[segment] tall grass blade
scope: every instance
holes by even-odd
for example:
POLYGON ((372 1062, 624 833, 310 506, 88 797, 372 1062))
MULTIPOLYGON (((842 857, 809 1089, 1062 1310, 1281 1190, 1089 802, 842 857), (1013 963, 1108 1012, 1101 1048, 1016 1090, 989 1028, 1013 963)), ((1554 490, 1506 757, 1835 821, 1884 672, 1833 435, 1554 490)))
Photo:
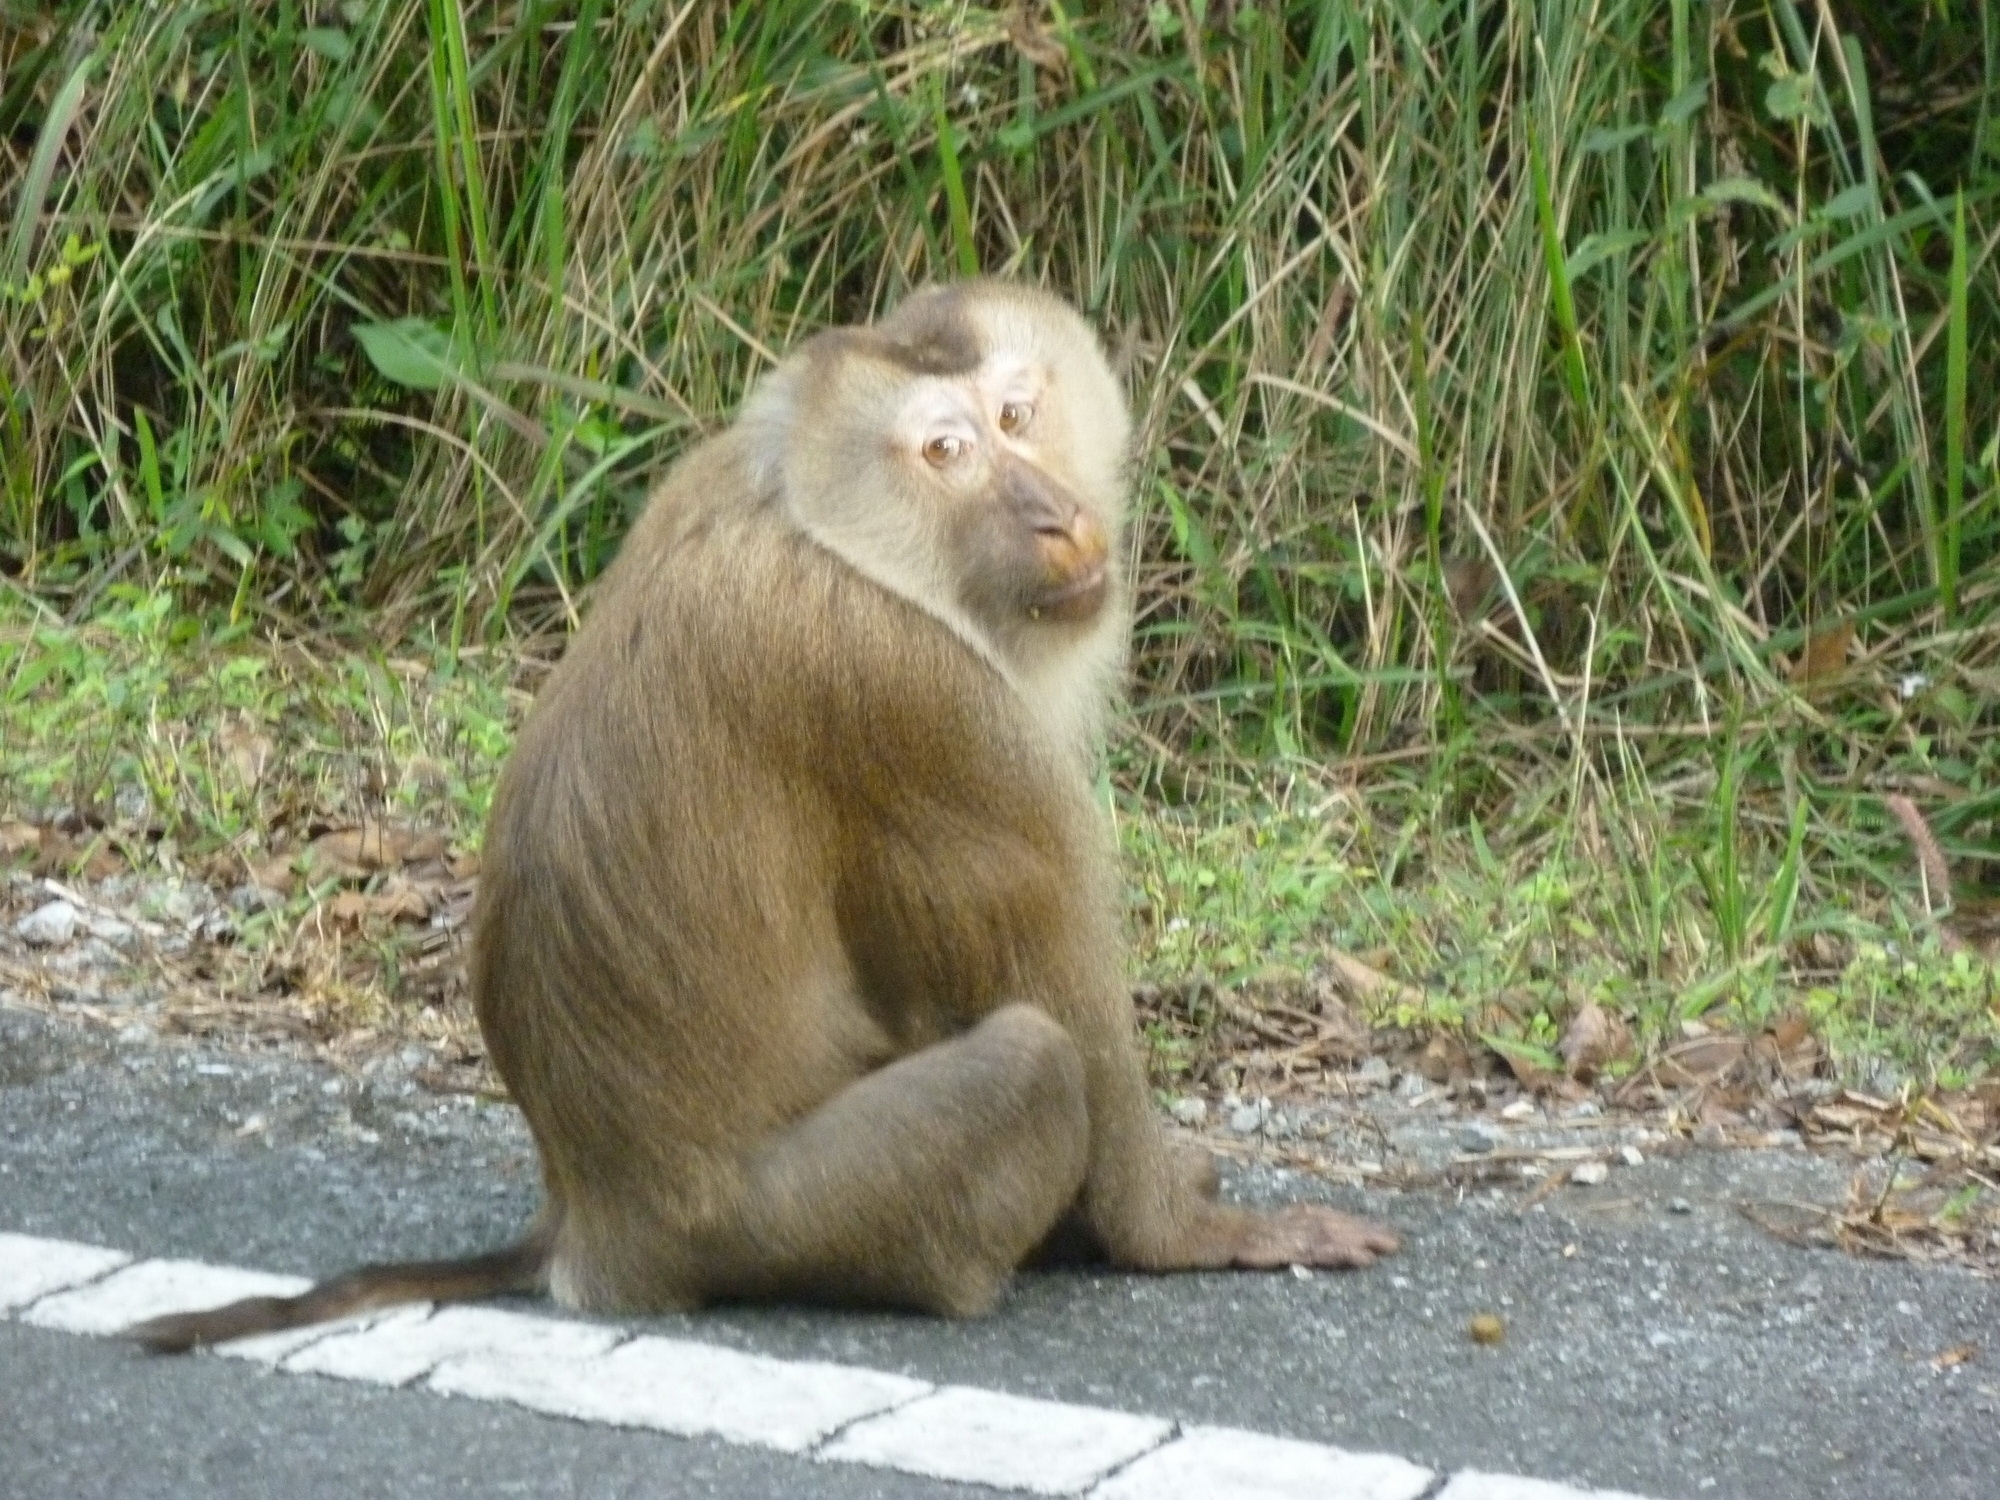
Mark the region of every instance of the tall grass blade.
POLYGON ((0 289, 20 289, 26 284, 36 231, 56 163, 82 102, 96 57, 89 54, 76 63, 52 100, 18 190, 14 220, 0 264, 0 289))

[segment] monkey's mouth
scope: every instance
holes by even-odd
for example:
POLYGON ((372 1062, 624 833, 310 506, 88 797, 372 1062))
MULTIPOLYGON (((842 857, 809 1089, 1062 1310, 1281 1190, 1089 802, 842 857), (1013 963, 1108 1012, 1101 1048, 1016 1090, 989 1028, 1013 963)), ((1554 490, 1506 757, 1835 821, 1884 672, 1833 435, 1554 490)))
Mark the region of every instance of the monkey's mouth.
POLYGON ((1108 589, 1108 569, 1101 560, 1073 579, 1039 594, 1030 606, 1028 612, 1031 619, 1061 623, 1082 623, 1094 617, 1103 605, 1108 589))

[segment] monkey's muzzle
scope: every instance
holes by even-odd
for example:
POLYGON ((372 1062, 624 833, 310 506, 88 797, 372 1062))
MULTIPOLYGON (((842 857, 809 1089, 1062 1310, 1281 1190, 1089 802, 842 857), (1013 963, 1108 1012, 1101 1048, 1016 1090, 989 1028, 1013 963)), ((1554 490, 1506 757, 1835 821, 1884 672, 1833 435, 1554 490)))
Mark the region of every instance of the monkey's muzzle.
POLYGON ((1066 526, 1037 527, 1034 540, 1041 563, 1044 587, 1030 605, 1030 618, 1064 623, 1082 623, 1094 617, 1102 607, 1108 594, 1108 539, 1100 522, 1079 507, 1066 526))

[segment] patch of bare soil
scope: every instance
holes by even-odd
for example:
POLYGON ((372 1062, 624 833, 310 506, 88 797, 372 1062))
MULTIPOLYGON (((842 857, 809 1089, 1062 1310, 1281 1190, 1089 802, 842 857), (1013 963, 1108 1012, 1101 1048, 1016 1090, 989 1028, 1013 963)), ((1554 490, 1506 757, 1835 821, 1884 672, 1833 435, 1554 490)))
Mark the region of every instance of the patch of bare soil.
POLYGON ((1689 1021, 1678 1037, 1641 1047, 1623 1021, 1590 1004, 1577 1010, 1549 1060, 1451 1033, 1368 1027, 1359 1016, 1398 999, 1395 982, 1348 955, 1338 956, 1314 976, 1226 990, 1205 982, 1142 989, 1136 996, 1158 1069, 1170 1075, 1175 1120, 1226 1154, 1274 1160, 1301 1170, 1390 1186, 1440 1185, 1513 1191, 1523 1212, 1560 1190, 1602 1188, 1622 1166, 1700 1148, 1805 1149, 1851 1157, 1857 1165, 1846 1201, 1835 1205, 1745 1203, 1745 1212, 1776 1235, 1865 1253, 2000 1272, 2000 1078, 1960 1090, 1906 1088, 1892 1099, 1844 1088, 1822 1043, 1802 1015, 1785 1015, 1755 1034, 1689 1021))
POLYGON ((113 844, 85 828, 0 822, 0 865, 14 863, 0 887, 0 1001, 50 1010, 133 1034, 195 1038, 255 1049, 276 1048, 354 1067, 415 1047, 429 1054, 415 1076, 440 1092, 496 1092, 465 992, 462 949, 476 878, 476 858, 454 854, 436 833, 372 822, 317 830, 297 848, 252 867, 226 853, 202 869, 130 871, 113 844))

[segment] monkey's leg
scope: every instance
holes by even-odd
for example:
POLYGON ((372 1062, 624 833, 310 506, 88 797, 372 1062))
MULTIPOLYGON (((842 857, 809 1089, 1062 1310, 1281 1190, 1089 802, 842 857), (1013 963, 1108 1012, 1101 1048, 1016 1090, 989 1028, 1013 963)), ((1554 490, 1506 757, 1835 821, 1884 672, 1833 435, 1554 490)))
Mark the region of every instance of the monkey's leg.
POLYGON ((715 1295, 792 1298, 905 1307, 956 1316, 983 1314, 995 1304, 1009 1276, 1074 1200, 1084 1179, 1089 1135, 1082 1062, 1065 1031, 1039 1010, 1019 1004, 1001 1008, 964 1035, 911 1054, 853 1083, 750 1156, 740 1219, 701 1247, 715 1295))

